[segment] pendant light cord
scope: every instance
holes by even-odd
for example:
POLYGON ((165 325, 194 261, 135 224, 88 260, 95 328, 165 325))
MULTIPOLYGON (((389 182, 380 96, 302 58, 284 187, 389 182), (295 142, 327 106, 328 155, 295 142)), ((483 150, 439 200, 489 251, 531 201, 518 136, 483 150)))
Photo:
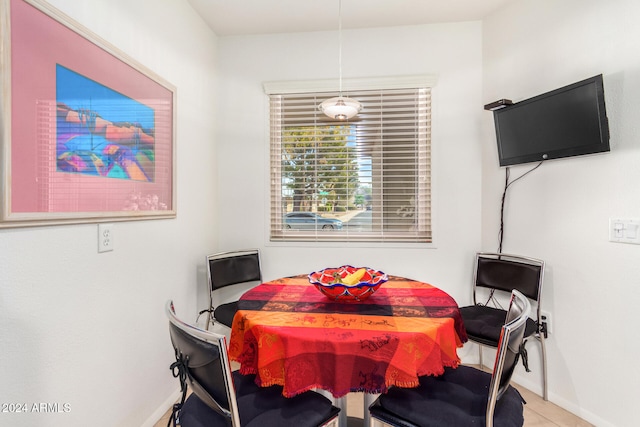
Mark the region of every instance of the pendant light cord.
POLYGON ((342 96, 342 9, 341 4, 342 6, 342 0, 339 0, 339 96, 342 96))
POLYGON ((342 43, 343 39, 342 30, 342 0, 338 0, 339 11, 338 12, 338 54, 339 76, 339 97, 332 97, 320 103, 319 108, 326 116, 332 119, 343 121, 347 120, 358 115, 362 108, 362 105, 359 101, 343 96, 342 59, 342 52, 343 48, 342 43))

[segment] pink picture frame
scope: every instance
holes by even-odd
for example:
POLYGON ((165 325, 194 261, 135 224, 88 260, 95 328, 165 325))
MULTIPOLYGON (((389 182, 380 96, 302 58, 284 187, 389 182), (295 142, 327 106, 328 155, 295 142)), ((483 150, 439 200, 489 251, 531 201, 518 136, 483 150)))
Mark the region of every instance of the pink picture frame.
POLYGON ((2 102, 1 123, 1 173, 0 228, 172 218, 176 218, 175 157, 175 87, 78 23, 41 0, 0 0, 2 13, 0 25, 1 47, 0 68, 2 72, 0 92, 2 102))

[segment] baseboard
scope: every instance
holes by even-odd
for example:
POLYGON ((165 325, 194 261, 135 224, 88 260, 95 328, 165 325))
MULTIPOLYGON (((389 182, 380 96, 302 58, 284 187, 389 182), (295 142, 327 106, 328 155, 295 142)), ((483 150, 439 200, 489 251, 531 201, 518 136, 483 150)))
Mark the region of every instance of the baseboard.
MULTIPOLYGON (((550 389, 548 389, 548 398, 550 402, 584 420, 595 426, 602 427, 616 427, 614 424, 584 409, 574 402, 566 399, 556 394, 550 389)), ((515 384, 519 385, 536 394, 542 398, 542 386, 540 383, 540 378, 531 378, 536 374, 530 373, 522 372, 518 374, 514 374, 512 380, 515 384)))
POLYGON ((175 392, 170 395, 150 416, 140 427, 154 427, 155 425, 176 402, 180 399, 181 393, 179 387, 175 392))

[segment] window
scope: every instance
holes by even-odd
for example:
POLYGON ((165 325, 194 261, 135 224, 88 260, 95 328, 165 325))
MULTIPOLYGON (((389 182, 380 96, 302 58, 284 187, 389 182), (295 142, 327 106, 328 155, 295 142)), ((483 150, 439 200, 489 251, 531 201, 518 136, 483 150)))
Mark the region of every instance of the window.
POLYGON ((270 97, 270 157, 271 179, 270 237, 272 241, 403 242, 431 242, 430 117, 431 96, 429 87, 422 87, 348 91, 348 96, 356 99, 364 105, 361 113, 348 121, 337 121, 325 117, 317 107, 323 100, 338 95, 334 92, 294 92, 267 90, 270 97))

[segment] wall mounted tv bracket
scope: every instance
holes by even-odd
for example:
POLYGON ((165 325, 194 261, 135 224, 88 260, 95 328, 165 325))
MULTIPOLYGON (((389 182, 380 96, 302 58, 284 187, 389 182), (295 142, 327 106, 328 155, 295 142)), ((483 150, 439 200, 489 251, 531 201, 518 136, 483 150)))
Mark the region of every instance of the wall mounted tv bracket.
POLYGON ((493 111, 503 108, 513 104, 512 100, 506 99, 500 99, 500 100, 487 104, 484 106, 484 110, 493 111))

